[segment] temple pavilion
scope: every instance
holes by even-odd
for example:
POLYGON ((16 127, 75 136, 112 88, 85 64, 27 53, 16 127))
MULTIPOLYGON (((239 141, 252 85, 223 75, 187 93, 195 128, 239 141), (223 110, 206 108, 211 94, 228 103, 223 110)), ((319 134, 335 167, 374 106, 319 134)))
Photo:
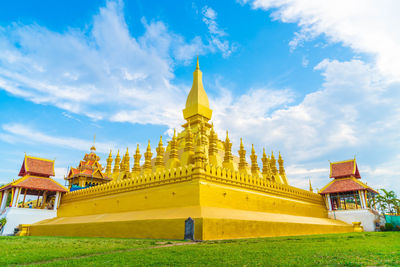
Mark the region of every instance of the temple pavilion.
POLYGON ((57 218, 33 224, 28 227, 29 235, 97 236, 115 237, 154 238, 207 240, 272 236, 350 232, 354 230, 352 225, 341 221, 330 219, 322 196, 290 185, 285 172, 283 156, 279 153, 277 161, 273 152, 267 156, 266 150, 247 143, 243 139, 237 140, 239 147, 238 153, 232 152, 232 144, 228 132, 222 137, 218 136, 211 121, 212 113, 207 95, 202 82, 202 74, 198 60, 193 76, 193 83, 183 110, 184 123, 181 129, 175 130, 171 140, 164 140, 160 137, 154 154, 149 140, 143 155, 138 144, 132 156, 127 149, 121 160, 119 151, 114 159, 111 152, 107 160, 106 176, 112 178, 110 182, 65 194, 62 199, 57 218), (247 161, 246 154, 250 151, 250 162, 247 161), (258 166, 260 158, 263 166, 258 166), (259 159, 256 151, 262 155, 259 159))
POLYGON ((21 224, 32 223, 46 219, 52 218, 56 216, 56 212, 59 205, 62 193, 68 192, 66 188, 51 178, 54 174, 54 160, 51 160, 25 155, 19 174, 20 178, 0 187, 1 196, 0 217, 7 219, 7 224, 3 227, 2 234, 7 235, 14 233, 14 228, 21 224))
POLYGON ((80 162, 77 168, 70 168, 68 175, 65 179, 68 183, 68 188, 72 191, 78 190, 106 183, 112 180, 109 176, 111 172, 111 169, 106 171, 108 173, 102 172, 105 170, 100 163, 100 157, 95 153, 96 149, 94 145, 90 148, 90 153, 85 154, 84 158, 80 162))
POLYGON ((331 181, 318 192, 324 197, 324 199, 328 210, 331 217, 339 218, 350 223, 356 221, 361 221, 363 227, 370 231, 375 231, 375 221, 378 220, 373 201, 378 192, 365 183, 361 181, 361 176, 355 158, 354 159, 330 163, 330 175, 331 181))

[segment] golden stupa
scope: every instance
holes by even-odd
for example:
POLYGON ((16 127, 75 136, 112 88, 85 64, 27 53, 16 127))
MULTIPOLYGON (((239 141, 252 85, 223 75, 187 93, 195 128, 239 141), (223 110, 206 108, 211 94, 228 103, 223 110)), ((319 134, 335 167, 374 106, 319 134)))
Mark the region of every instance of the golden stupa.
POLYGON ((269 157, 263 152, 261 170, 258 164, 254 146, 251 147, 250 164, 246 163, 246 149, 241 139, 240 143, 239 156, 234 156, 231 150, 232 145, 227 132, 224 140, 219 138, 210 122, 212 115, 207 95, 202 84, 202 73, 197 59, 197 65, 193 75, 193 83, 183 114, 186 121, 180 134, 175 132, 165 148, 161 137, 154 157, 149 143, 144 154, 144 164, 140 164, 141 154, 138 146, 133 157, 133 167, 130 166, 130 156, 128 149, 121 160, 119 153, 113 160, 111 153, 107 161, 106 176, 113 178, 111 182, 85 189, 67 193, 62 198, 57 217, 28 226, 28 235, 86 236, 181 239, 186 237, 203 240, 331 233, 352 232, 354 226, 328 218, 327 209, 321 196, 312 192, 290 186, 286 177, 283 159, 279 153, 278 168, 273 152, 269 157))

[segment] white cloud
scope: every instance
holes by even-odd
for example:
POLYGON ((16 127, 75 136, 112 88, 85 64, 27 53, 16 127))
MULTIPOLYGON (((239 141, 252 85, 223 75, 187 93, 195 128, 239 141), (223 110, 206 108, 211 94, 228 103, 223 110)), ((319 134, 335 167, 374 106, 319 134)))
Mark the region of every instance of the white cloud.
POLYGON ((219 27, 217 21, 216 22, 217 16, 217 12, 209 6, 204 6, 202 10, 203 20, 208 27, 211 36, 210 47, 211 50, 220 50, 223 54, 224 58, 230 56, 232 52, 236 51, 236 43, 232 44, 227 40, 222 38, 228 34, 219 27))
POLYGON ((377 69, 391 79, 400 80, 400 32, 396 28, 400 23, 400 17, 397 12, 400 8, 400 2, 387 0, 383 1, 368 1, 358 0, 348 1, 344 0, 328 1, 276 0, 256 0, 251 1, 254 8, 260 8, 266 10, 273 10, 272 17, 286 23, 297 23, 301 30, 296 33, 290 44, 292 48, 300 45, 304 42, 317 36, 322 35, 326 36, 331 42, 339 42, 346 46, 351 47, 355 52, 367 53, 375 57, 377 69))
MULTIPOLYGON (((13 123, 15 124, 3 124, 1 128, 2 128, 3 132, 0 132, 0 139, 5 142, 12 143, 19 142, 31 144, 42 144, 48 146, 53 146, 72 149, 87 152, 92 145, 93 145, 93 141, 84 140, 82 139, 64 136, 52 136, 44 133, 39 130, 26 125, 13 123)), ((108 153, 111 149, 115 150, 116 147, 120 147, 114 142, 96 142, 96 148, 98 152, 104 153, 108 153)), ((134 147, 133 145, 130 147, 134 147)))
POLYGON ((224 93, 225 98, 212 102, 215 109, 214 120, 219 129, 229 129, 233 136, 232 141, 237 147, 239 137, 244 137, 245 145, 249 151, 251 143, 255 143, 259 156, 262 147, 281 151, 289 167, 289 180, 293 184, 307 189, 308 183, 307 177, 311 177, 314 187, 320 187, 328 182, 329 172, 315 172, 311 170, 322 170, 327 168, 329 160, 333 161, 351 158, 356 154, 368 155, 365 151, 371 151, 378 156, 366 164, 363 157, 358 157, 366 172, 370 171, 367 180, 373 185, 397 183, 392 174, 398 169, 394 163, 387 167, 388 173, 378 173, 379 166, 395 156, 400 147, 397 141, 400 128, 399 112, 400 108, 399 99, 399 83, 390 82, 372 65, 359 60, 353 60, 346 62, 340 62, 336 60, 324 60, 314 68, 321 72, 325 80, 320 90, 309 94, 298 104, 292 104, 293 98, 288 90, 255 90, 236 98, 224 93), (300 172, 298 168, 309 171, 300 172))
MULTIPOLYGON (((124 15, 122 2, 108 1, 105 7, 100 8, 99 13, 93 17, 92 25, 84 30, 78 29, 70 29, 60 34, 35 24, 31 25, 14 24, 0 28, 0 88, 12 94, 40 104, 51 104, 72 113, 83 114, 92 118, 146 124, 159 124, 174 127, 180 124, 181 113, 185 100, 187 86, 178 85, 171 82, 174 77, 173 69, 176 63, 193 62, 195 54, 215 53, 220 52, 225 56, 229 55, 230 44, 217 33, 210 30, 210 43, 203 43, 202 38, 197 36, 187 43, 182 36, 171 32, 163 22, 142 20, 144 31, 143 36, 134 37, 129 31, 124 15), (214 44, 215 37, 222 45, 214 44)), ((216 25, 216 16, 209 20, 216 25)))

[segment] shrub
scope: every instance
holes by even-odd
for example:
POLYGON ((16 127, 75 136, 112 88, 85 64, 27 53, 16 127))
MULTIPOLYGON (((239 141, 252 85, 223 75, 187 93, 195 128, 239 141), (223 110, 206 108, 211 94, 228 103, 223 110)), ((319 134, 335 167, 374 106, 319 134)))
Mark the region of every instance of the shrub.
POLYGON ((395 231, 400 231, 400 226, 398 224, 395 229, 397 230, 395 231))
POLYGON ((393 224, 389 223, 385 223, 385 229, 388 231, 393 231, 394 227, 393 224))
POLYGON ((385 231, 385 226, 383 225, 380 226, 380 231, 385 231))

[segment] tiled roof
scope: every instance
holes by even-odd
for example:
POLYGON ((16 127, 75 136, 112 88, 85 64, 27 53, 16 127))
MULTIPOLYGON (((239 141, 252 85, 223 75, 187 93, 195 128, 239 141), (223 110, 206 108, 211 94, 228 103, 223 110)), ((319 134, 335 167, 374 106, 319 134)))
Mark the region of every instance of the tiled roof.
POLYGON ((27 189, 39 190, 54 191, 61 192, 65 192, 69 191, 66 188, 50 178, 40 177, 35 176, 27 175, 13 182, 2 188, 3 189, 7 189, 12 187, 29 188, 27 189))
POLYGON ((33 157, 29 156, 25 156, 21 169, 19 173, 19 176, 32 175, 42 176, 47 177, 54 176, 54 160, 51 160, 33 157))
POLYGON ((79 166, 76 168, 71 168, 67 178, 64 178, 68 180, 78 177, 82 176, 86 177, 90 177, 92 176, 97 179, 103 179, 109 181, 113 180, 111 178, 106 176, 106 174, 102 171, 103 169, 101 165, 98 161, 100 158, 93 152, 89 153, 91 154, 85 154, 85 155, 84 159, 80 161, 79 166), (98 175, 102 177, 97 177, 97 171, 99 173, 98 175))
POLYGON ((320 194, 336 193, 340 192, 344 192, 362 190, 367 190, 372 192, 377 193, 377 192, 365 184, 353 178, 347 178, 343 179, 337 179, 333 180, 330 184, 327 185, 327 187, 320 191, 320 194))
POLYGON ((355 159, 351 159, 353 160, 349 160, 340 162, 335 162, 330 164, 330 178, 337 178, 350 177, 361 178, 358 169, 355 159))

